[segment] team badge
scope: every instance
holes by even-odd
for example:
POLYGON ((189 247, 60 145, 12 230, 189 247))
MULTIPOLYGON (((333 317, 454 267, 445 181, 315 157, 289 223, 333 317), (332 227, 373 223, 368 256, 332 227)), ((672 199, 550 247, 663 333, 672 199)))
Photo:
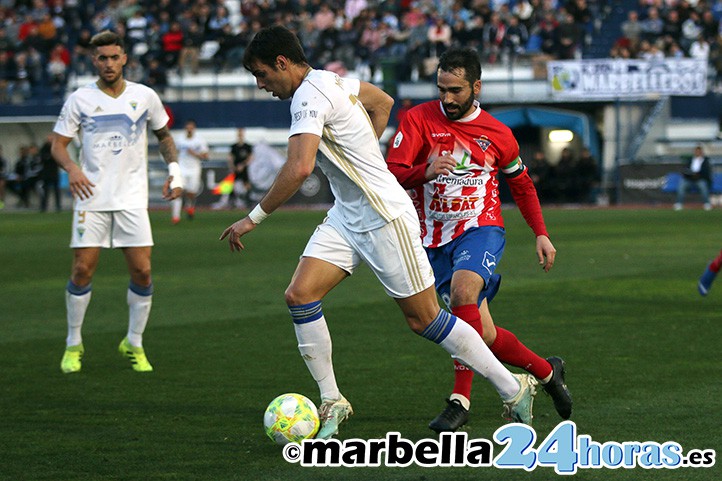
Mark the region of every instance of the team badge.
POLYGON ((138 102, 136 101, 132 101, 131 100, 130 105, 134 111, 135 111, 138 105, 138 102))
POLYGON ((482 151, 486 151, 491 144, 490 140, 487 136, 483 135, 478 138, 473 140, 479 145, 482 150, 482 151))

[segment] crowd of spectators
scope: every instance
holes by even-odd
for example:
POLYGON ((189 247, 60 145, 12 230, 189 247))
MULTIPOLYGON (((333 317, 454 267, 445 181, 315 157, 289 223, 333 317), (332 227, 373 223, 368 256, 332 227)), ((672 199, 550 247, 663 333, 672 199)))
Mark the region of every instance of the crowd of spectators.
POLYGON ((169 70, 182 75, 199 71, 204 58, 216 72, 239 69, 245 45, 259 28, 279 22, 298 32, 312 65, 348 70, 359 69, 367 75, 373 75, 385 61, 393 63, 400 80, 424 77, 433 72, 437 56, 454 43, 476 47, 486 62, 508 61, 530 49, 559 58, 574 58, 591 26, 592 10, 586 4, 587 0, 483 0, 246 0, 235 3, 241 9, 231 16, 230 5, 221 0, 0 0, 0 102, 22 101, 34 96, 62 96, 69 76, 93 73, 89 54, 89 41, 93 34, 105 29, 115 30, 124 36, 132 63, 131 79, 145 81, 163 90, 169 70))
MULTIPOLYGON (((217 72, 237 70, 246 44, 258 29, 279 22, 298 33, 312 65, 344 71, 353 70, 370 79, 381 69, 391 66, 398 81, 425 79, 434 73, 437 56, 454 43, 476 48, 486 64, 513 62, 524 54, 540 54, 559 59, 579 58, 605 13, 615 4, 606 0, 245 0, 232 3, 228 0, 0 0, 0 103, 38 96, 63 96, 69 75, 93 73, 88 44, 93 34, 109 28, 124 35, 131 61, 128 78, 149 83, 162 92, 167 84, 169 71, 186 76, 207 67, 217 72)), ((631 11, 609 56, 614 57, 692 56, 709 59, 722 73, 722 37, 718 34, 722 0, 711 6, 704 0, 640 0, 639 9, 631 11)))
POLYGON ((638 9, 628 11, 626 20, 621 24, 620 35, 610 51, 610 58, 632 58, 649 59, 680 58, 688 57, 703 60, 713 67, 716 72, 715 84, 722 87, 722 37, 719 32, 722 18, 722 0, 678 0, 674 1, 656 0, 640 0, 638 9))

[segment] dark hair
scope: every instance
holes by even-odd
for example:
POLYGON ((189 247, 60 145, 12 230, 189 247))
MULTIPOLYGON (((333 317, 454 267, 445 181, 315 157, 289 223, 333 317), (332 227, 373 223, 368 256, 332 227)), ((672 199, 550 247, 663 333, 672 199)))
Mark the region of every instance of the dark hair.
POLYGON ((285 27, 278 25, 268 27, 264 28, 257 32, 247 47, 244 54, 243 61, 243 65, 247 70, 251 71, 251 63, 257 60, 264 64, 275 68, 276 59, 280 54, 293 63, 298 64, 308 64, 307 60, 300 42, 296 35, 285 27))
POLYGON ((117 45, 125 52, 125 47, 124 42, 121 36, 114 32, 107 30, 105 30, 93 36, 90 41, 90 45, 95 49, 99 47, 117 45))
POLYGON ((472 86, 476 81, 481 79, 481 66, 478 54, 475 50, 470 48, 452 47, 444 52, 439 59, 438 69, 447 72, 451 72, 456 69, 464 69, 465 73, 465 78, 472 86))

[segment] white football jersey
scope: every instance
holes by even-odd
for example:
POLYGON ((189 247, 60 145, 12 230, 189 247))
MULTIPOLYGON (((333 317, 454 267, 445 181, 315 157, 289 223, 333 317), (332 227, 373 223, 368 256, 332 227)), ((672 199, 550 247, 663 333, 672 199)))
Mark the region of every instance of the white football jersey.
POLYGON ((376 229, 399 217, 404 211, 413 210, 413 205, 408 195, 388 169, 368 114, 357 97, 361 83, 354 79, 343 79, 333 72, 321 70, 311 70, 294 94, 291 104, 291 118, 290 136, 309 132, 321 138, 317 163, 328 179, 335 201, 329 215, 343 222, 351 231, 362 232, 376 229))
POLYGON ((71 138, 77 135, 81 143, 80 165, 87 178, 96 186, 92 188, 93 194, 89 199, 75 199, 75 210, 108 211, 148 208, 148 148, 147 133, 148 127, 155 131, 165 127, 169 118, 158 95, 149 87, 126 80, 126 87, 122 94, 115 98, 101 91, 95 83, 79 88, 69 96, 64 104, 54 128, 55 133, 71 138))
POLYGON ((182 172, 186 175, 200 175, 202 170, 201 160, 189 153, 189 149, 199 153, 209 153, 209 147, 205 139, 196 132, 194 132, 192 137, 188 137, 184 129, 182 132, 175 135, 174 138, 178 153, 178 161, 182 172))

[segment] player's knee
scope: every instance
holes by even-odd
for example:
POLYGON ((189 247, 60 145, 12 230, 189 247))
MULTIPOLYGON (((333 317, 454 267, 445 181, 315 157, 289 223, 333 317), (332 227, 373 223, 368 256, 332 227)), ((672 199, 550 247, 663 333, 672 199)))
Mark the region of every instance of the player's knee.
POLYGON ((414 316, 406 316, 406 320, 408 325, 411 330, 417 334, 421 334, 425 329, 428 325, 428 322, 425 323, 422 319, 414 316))
POLYGON ((284 294, 286 303, 289 306, 297 306, 307 304, 314 301, 319 300, 313 298, 306 292, 295 285, 289 285, 284 294))
POLYGON ((73 267, 71 278, 72 282, 77 286, 87 286, 92 280, 93 270, 90 265, 82 263, 76 263, 73 267))
POLYGON ((475 287, 464 284, 452 286, 450 293, 450 303, 452 307, 456 307, 469 304, 476 304, 479 295, 479 291, 475 287))
POLYGON ((140 286, 146 286, 150 285, 151 281, 151 271, 150 267, 146 268, 134 268, 131 272, 131 280, 136 284, 140 286))

